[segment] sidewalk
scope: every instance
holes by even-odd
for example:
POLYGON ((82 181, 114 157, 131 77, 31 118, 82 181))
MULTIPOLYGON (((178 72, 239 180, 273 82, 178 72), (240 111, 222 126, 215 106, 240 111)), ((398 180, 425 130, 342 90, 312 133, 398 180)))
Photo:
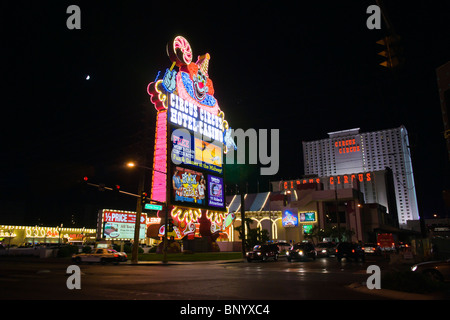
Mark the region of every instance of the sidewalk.
POLYGON ((450 298, 445 296, 445 294, 436 293, 427 295, 425 294, 412 293, 392 290, 388 289, 368 289, 366 284, 358 283, 353 283, 347 286, 350 289, 363 293, 377 295, 384 298, 398 300, 447 300, 450 298))

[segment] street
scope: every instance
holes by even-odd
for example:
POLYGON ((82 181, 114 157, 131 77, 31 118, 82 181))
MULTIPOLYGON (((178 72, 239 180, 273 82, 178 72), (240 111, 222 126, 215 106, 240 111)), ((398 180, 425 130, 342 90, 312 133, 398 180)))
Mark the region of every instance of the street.
POLYGON ((372 257, 364 263, 345 262, 340 263, 334 258, 319 258, 315 260, 289 262, 282 258, 277 262, 201 262, 171 263, 167 265, 153 264, 132 265, 124 263, 118 265, 80 264, 80 289, 68 289, 66 282, 71 273, 67 275, 67 267, 72 264, 70 260, 42 261, 38 259, 13 259, 0 261, 0 299, 29 300, 183 300, 328 300, 383 299, 376 295, 361 293, 347 288, 351 283, 364 283, 369 276, 366 272, 368 265, 377 264, 382 270, 388 263, 379 257, 372 257))

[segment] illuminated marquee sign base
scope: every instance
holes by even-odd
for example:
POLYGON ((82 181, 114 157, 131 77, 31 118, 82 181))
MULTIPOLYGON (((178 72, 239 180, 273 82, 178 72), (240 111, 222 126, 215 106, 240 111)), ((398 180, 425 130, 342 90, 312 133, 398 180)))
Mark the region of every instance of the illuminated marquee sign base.
MULTIPOLYGON (((175 206, 171 212, 171 217, 173 221, 173 231, 169 233, 169 236, 173 236, 175 240, 180 240, 187 236, 188 239, 199 238, 205 236, 212 236, 216 238, 220 236, 230 239, 230 228, 235 218, 234 213, 226 213, 207 210, 208 211, 201 212, 203 210, 184 207, 179 207, 175 206)), ((162 225, 159 230, 159 236, 163 238, 165 225, 162 225)))

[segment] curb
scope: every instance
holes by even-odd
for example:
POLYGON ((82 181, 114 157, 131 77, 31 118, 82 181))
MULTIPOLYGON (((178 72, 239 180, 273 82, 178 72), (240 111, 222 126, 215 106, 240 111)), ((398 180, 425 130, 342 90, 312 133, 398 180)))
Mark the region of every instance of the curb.
POLYGON ((438 297, 433 295, 427 295, 423 294, 413 293, 398 291, 387 289, 368 289, 365 283, 353 283, 349 285, 348 284, 347 288, 363 293, 371 294, 390 299, 399 300, 442 300, 438 297))

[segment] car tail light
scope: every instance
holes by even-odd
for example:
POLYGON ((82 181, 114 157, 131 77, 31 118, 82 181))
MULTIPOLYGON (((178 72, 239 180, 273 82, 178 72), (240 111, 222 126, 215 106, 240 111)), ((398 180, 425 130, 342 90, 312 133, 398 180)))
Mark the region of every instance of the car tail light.
POLYGON ((116 254, 114 254, 114 257, 118 257, 118 255, 116 254))
POLYGON ((352 249, 352 253, 356 252, 354 251, 356 250, 352 249))
POLYGON ((362 250, 365 250, 364 246, 363 248, 362 246, 362 250))
POLYGON ((336 249, 336 253, 338 253, 338 249, 336 249))

